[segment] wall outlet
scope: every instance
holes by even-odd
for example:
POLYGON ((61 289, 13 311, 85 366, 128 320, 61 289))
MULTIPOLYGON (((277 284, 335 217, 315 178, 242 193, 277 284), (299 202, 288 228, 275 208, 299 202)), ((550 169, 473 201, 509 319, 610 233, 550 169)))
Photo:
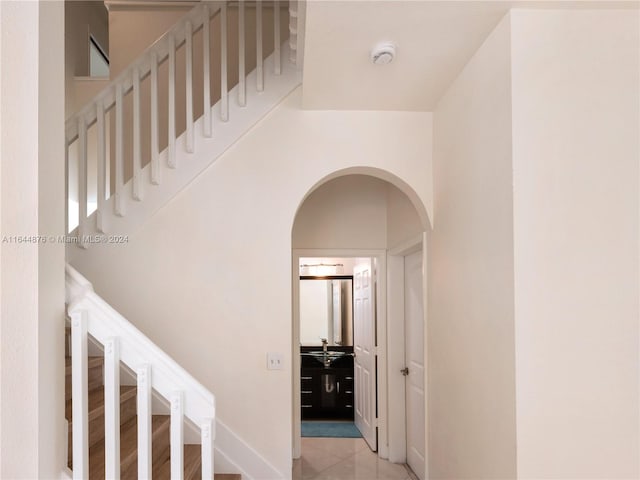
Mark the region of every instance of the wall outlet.
POLYGON ((281 370, 283 367, 283 359, 281 353, 273 352, 267 352, 267 369, 272 370, 281 370))

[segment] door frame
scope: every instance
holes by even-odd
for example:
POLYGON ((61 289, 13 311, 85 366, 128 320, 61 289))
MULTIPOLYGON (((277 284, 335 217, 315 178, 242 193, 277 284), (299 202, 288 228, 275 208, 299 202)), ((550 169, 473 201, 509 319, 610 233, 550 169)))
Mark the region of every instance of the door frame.
POLYGON ((389 447, 388 452, 390 461, 396 463, 405 463, 407 458, 406 433, 406 414, 405 377, 400 374, 400 370, 405 367, 405 312, 404 261, 406 256, 416 252, 422 250, 424 330, 423 345, 424 349, 425 421, 425 467, 424 478, 428 479, 428 392, 428 358, 427 349, 428 345, 427 312, 427 239, 425 231, 419 235, 408 240, 389 250, 387 259, 388 311, 387 319, 388 387, 389 426, 388 431, 389 447))
POLYGON ((384 459, 388 458, 387 405, 387 357, 386 353, 387 331, 387 251, 383 249, 292 249, 292 422, 292 455, 294 459, 301 457, 301 421, 300 382, 300 364, 299 345, 300 341, 299 316, 299 258, 304 257, 340 257, 344 258, 371 257, 375 260, 376 298, 377 369, 376 367, 377 385, 376 393, 377 399, 378 456, 384 459))

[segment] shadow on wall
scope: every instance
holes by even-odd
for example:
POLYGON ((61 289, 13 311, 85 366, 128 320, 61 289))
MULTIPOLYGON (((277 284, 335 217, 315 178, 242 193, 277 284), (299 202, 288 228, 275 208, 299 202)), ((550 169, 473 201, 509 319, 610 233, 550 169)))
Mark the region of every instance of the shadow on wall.
POLYGON ((389 182, 370 175, 356 174, 348 174, 327 180, 309 193, 302 203, 297 212, 292 232, 292 245, 293 249, 338 248, 379 249, 391 248, 421 233, 425 228, 416 208, 408 196, 397 187, 389 182))

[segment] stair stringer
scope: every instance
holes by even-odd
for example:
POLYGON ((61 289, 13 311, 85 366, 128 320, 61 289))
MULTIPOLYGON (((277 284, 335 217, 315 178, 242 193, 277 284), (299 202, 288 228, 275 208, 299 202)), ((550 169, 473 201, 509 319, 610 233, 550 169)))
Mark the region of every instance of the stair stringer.
MULTIPOLYGON (((185 148, 186 132, 182 133, 176 140, 176 168, 169 168, 167 159, 168 148, 160 153, 160 185, 151 184, 151 163, 147 164, 141 171, 144 183, 142 200, 133 199, 133 178, 124 184, 122 192, 125 196, 124 215, 120 216, 115 213, 115 194, 107 199, 101 213, 105 238, 96 227, 97 210, 89 216, 85 225, 84 240, 78 242, 90 247, 91 243, 118 242, 118 239, 109 239, 110 235, 124 236, 133 234, 154 214, 185 188, 257 123, 286 98, 302 81, 302 72, 294 65, 288 61, 282 62, 281 74, 275 75, 274 70, 274 53, 264 61, 264 92, 257 92, 255 88, 247 88, 247 106, 242 107, 237 103, 239 85, 229 91, 229 120, 225 122, 220 120, 220 101, 212 107, 213 133, 211 137, 204 137, 203 116, 194 123, 194 153, 188 153, 185 148)), ((255 85, 257 73, 255 69, 247 77, 247 86, 255 85)), ((289 49, 288 41, 282 44, 282 57, 288 59, 289 49)), ((66 248, 78 248, 73 242, 68 242, 66 248)), ((78 234, 78 227, 69 235, 74 236, 78 234)))

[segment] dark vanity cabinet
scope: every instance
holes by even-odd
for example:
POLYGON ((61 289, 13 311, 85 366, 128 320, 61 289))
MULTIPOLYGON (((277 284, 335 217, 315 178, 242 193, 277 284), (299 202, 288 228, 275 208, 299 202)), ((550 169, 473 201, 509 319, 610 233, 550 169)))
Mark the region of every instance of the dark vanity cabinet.
POLYGON ((331 353, 326 356, 318 353, 301 352, 301 411, 302 419, 324 419, 335 418, 354 419, 354 393, 353 360, 352 353, 345 348, 342 352, 331 353))
MULTIPOLYGON (((333 275, 331 276, 301 276, 299 286, 300 314, 301 402, 301 419, 354 419, 354 368, 353 345, 353 275, 333 275)), ((322 264, 314 266, 328 266, 322 264)))

